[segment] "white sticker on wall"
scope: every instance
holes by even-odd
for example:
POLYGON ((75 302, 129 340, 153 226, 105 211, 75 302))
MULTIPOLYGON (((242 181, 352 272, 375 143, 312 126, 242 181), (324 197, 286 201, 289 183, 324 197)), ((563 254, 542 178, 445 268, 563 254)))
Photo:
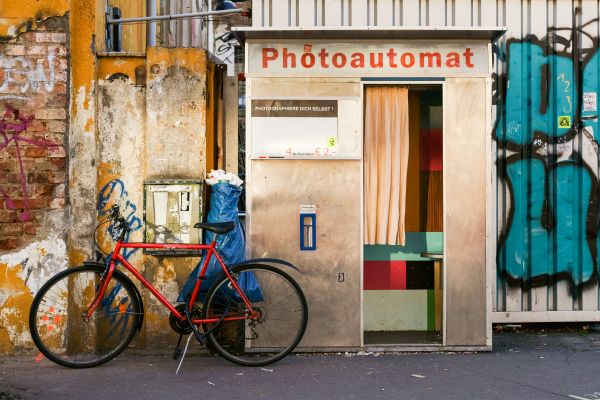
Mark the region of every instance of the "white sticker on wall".
POLYGON ((597 93, 595 92, 586 92, 583 96, 583 111, 586 112, 596 112, 597 110, 597 93))

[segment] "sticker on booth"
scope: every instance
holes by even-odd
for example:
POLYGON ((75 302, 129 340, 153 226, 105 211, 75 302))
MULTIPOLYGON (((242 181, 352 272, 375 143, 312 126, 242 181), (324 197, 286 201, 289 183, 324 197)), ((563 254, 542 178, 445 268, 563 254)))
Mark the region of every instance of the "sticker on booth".
POLYGON ((597 96, 596 92, 585 92, 583 96, 583 111, 586 112, 596 112, 597 110, 597 96))
POLYGON ((571 128, 571 117, 569 116, 559 116, 558 119, 558 127, 562 129, 567 129, 571 128))

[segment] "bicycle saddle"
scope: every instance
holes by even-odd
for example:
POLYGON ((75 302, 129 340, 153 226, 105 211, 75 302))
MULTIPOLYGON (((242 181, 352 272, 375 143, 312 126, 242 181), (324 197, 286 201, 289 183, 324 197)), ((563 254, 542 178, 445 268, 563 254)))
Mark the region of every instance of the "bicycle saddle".
POLYGON ((205 223, 201 222, 194 225, 194 228, 199 228, 208 230, 217 234, 224 234, 229 232, 233 230, 235 226, 234 222, 230 221, 231 222, 211 223, 205 223))

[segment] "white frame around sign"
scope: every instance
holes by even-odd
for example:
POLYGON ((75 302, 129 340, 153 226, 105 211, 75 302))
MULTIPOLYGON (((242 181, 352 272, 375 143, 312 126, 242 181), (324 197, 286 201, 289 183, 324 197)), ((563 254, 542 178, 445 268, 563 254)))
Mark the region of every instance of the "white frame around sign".
MULTIPOLYGON (((362 142, 361 131, 356 132, 358 142, 353 154, 339 154, 327 156, 293 155, 282 154, 278 155, 273 154, 269 155, 256 152, 253 146, 253 117, 250 109, 246 116, 246 151, 251 160, 261 160, 263 159, 274 160, 356 160, 362 158, 362 142)), ((362 98, 345 96, 288 96, 284 99, 280 96, 260 96, 256 98, 252 97, 251 93, 247 89, 247 104, 251 104, 251 100, 334 100, 338 101, 338 127, 337 140, 340 141, 339 101, 348 100, 355 101, 359 101, 358 108, 362 107, 362 98)))

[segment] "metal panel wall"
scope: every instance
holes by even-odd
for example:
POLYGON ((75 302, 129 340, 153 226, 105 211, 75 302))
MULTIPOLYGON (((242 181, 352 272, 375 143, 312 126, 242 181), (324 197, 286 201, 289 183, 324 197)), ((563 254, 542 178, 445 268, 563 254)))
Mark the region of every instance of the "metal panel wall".
POLYGON ((444 343, 450 346, 455 345, 490 346, 491 326, 487 321, 488 304, 486 272, 486 151, 487 131, 486 110, 488 89, 485 78, 451 78, 446 81, 444 92, 444 237, 444 260, 443 264, 445 280, 444 286, 446 331, 444 337, 444 343), (464 118, 470 123, 459 123, 464 118), (469 174, 463 172, 468 169, 472 169, 469 174))
MULTIPOLYGON (((298 348, 303 350, 356 348, 361 345, 361 245, 361 234, 362 160, 249 160, 246 181, 248 215, 246 235, 250 257, 270 257, 281 258, 293 263, 301 269, 301 274, 290 271, 303 289, 309 305, 309 320, 306 333, 298 348), (316 251, 300 251, 299 207, 303 204, 317 206, 316 231, 316 251), (344 273, 344 279, 338 278, 340 273, 344 273)), ((359 79, 311 78, 247 78, 248 98, 318 98, 322 97, 361 98, 361 85, 359 79)), ((354 127, 360 122, 348 118, 354 127)), ((249 131, 251 136, 251 119, 248 119, 249 131)), ((354 114, 360 114, 360 107, 354 114)))
POLYGON ((498 265, 493 290, 495 321, 600 320, 598 278, 599 181, 597 99, 600 88, 600 57, 598 53, 600 4, 598 0, 454 0, 253 0, 253 26, 391 26, 506 26, 509 32, 494 45, 493 103, 492 112, 494 146, 492 157, 493 190, 492 199, 497 225, 494 233, 496 246, 491 249, 498 265), (574 129, 578 116, 584 117, 581 130, 574 129))

